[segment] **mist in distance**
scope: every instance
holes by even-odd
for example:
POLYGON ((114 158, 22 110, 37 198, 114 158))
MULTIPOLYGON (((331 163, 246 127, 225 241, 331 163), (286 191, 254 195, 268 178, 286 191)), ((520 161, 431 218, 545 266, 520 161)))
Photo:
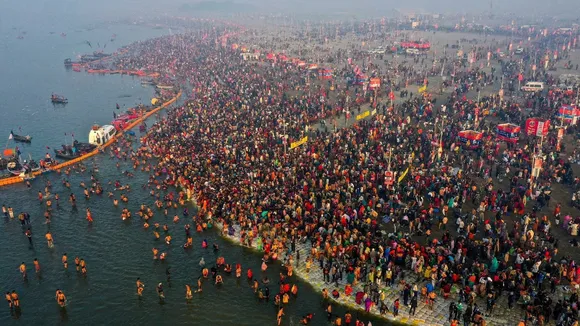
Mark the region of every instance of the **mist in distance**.
POLYGON ((97 1, 59 0, 28 0, 26 1, 5 1, 0 12, 0 35, 8 28, 34 28, 59 29, 80 21, 87 25, 119 20, 126 20, 179 15, 228 16, 240 14, 263 13, 289 14, 299 17, 303 15, 332 17, 353 19, 361 19, 381 17, 393 17, 413 13, 489 15, 491 12, 494 16, 511 14, 515 17, 525 17, 531 19, 546 16, 555 16, 569 20, 577 20, 580 9, 580 0, 490 0, 436 0, 395 1, 391 0, 209 0, 104 0, 97 1))

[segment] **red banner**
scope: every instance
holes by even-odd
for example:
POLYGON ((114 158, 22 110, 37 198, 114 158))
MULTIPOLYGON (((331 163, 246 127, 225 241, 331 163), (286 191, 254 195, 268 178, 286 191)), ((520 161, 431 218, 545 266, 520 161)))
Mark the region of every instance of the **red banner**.
POLYGON ((430 49, 430 43, 428 42, 423 43, 417 42, 401 42, 400 46, 403 48, 409 48, 422 49, 426 50, 430 49))
POLYGON ((379 78, 371 78, 369 83, 369 87, 372 89, 380 88, 380 86, 381 82, 379 78))
POLYGON ((550 125, 550 120, 545 120, 545 121, 538 118, 530 118, 526 120, 525 127, 526 132, 528 135, 543 136, 547 135, 550 125))

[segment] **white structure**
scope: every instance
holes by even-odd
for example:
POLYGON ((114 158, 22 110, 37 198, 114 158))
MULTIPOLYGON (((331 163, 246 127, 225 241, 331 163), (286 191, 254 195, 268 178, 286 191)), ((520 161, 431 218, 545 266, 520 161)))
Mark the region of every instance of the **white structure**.
POLYGON ((98 125, 94 125, 89 133, 88 139, 89 143, 98 146, 100 146, 104 144, 113 137, 116 133, 116 129, 111 125, 104 125, 100 127, 98 125))

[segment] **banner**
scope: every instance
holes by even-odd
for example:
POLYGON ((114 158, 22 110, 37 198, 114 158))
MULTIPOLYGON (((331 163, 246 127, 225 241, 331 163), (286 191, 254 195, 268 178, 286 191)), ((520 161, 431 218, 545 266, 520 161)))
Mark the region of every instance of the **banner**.
POLYGON ((580 110, 576 109, 577 108, 571 105, 564 105, 559 108, 557 116, 561 119, 568 121, 566 122, 572 121, 579 116, 580 116, 580 110))
POLYGON ((301 139, 297 141, 291 143, 290 148, 291 149, 293 149, 300 146, 304 144, 308 141, 308 136, 306 136, 301 139))
POLYGON ((550 125, 550 120, 545 120, 545 121, 538 118, 531 118, 527 119, 525 124, 525 128, 527 135, 532 135, 539 136, 539 137, 547 135, 550 125))
POLYGON ((361 120, 369 116, 370 115, 370 111, 366 110, 368 111, 366 111, 362 113, 357 115, 356 118, 357 122, 359 120, 361 120))
POLYGON ((378 78, 371 78, 369 83, 369 87, 372 89, 376 89, 380 88, 381 80, 378 78))
POLYGON ((515 143, 518 141, 519 137, 520 127, 516 125, 508 123, 504 124, 501 124, 497 126, 496 133, 497 138, 500 140, 508 142, 515 143))
POLYGON ((418 88, 418 92, 421 93, 422 93, 426 92, 427 88, 427 85, 425 85, 423 86, 418 88))

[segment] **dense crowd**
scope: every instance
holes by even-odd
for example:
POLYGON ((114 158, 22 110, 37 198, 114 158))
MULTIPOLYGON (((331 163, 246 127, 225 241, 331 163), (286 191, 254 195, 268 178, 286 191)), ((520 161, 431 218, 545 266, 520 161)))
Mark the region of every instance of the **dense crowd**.
MULTIPOLYGON (((422 301, 430 308, 439 295, 450 301, 449 323, 485 325, 500 297, 507 297, 509 309, 519 304, 523 309, 521 325, 543 325, 554 318, 559 326, 577 324, 580 269, 571 256, 559 252, 561 227, 577 235, 578 219, 564 219, 562 209, 570 211, 568 203, 550 203, 553 183, 574 184, 571 168, 554 134, 546 137, 541 145, 546 157, 541 175, 530 183, 532 156, 540 149, 535 138, 522 136, 518 144, 502 145, 495 137, 495 125, 506 120, 520 124, 531 114, 543 112, 549 118, 565 98, 559 94, 501 101, 496 94, 468 100, 467 92, 499 83, 498 75, 464 67, 454 77, 449 96, 437 102, 428 95, 411 96, 390 109, 388 99, 379 101, 374 115, 349 127, 349 117, 369 107, 348 98, 362 91, 338 78, 335 82, 318 81, 306 71, 288 63, 244 60, 237 51, 215 45, 214 40, 197 35, 175 35, 137 43, 117 64, 125 69, 136 68, 162 72, 191 88, 188 100, 151 127, 136 155, 140 158, 158 157, 158 162, 148 184, 164 187, 178 186, 196 202, 200 210, 194 218, 200 229, 217 222, 223 226, 223 233, 237 236, 243 244, 264 250, 265 261, 282 260, 292 275, 292 261, 308 267, 318 263, 327 283, 337 285, 331 296, 350 295, 368 311, 397 312, 401 303, 382 300, 381 284, 397 286, 411 316, 422 301), (458 131, 471 128, 483 131, 482 145, 472 150, 456 143, 458 131), (564 299, 553 300, 551 296, 562 283, 568 291, 564 299), (414 273, 422 280, 416 284, 405 283, 407 274, 414 273), (291 143, 308 135, 308 142, 293 149, 291 143), (308 243, 311 251, 300 254, 295 248, 308 243), (532 111, 521 110, 523 100, 533 104, 532 111), (317 127, 313 123, 323 120, 334 122, 317 127)), ((333 322, 350 324, 351 319, 329 315, 333 322)), ((412 71, 417 59, 398 70, 412 71)), ((339 51, 334 60, 347 60, 339 51)), ((418 77, 409 72, 409 79, 418 77)))

